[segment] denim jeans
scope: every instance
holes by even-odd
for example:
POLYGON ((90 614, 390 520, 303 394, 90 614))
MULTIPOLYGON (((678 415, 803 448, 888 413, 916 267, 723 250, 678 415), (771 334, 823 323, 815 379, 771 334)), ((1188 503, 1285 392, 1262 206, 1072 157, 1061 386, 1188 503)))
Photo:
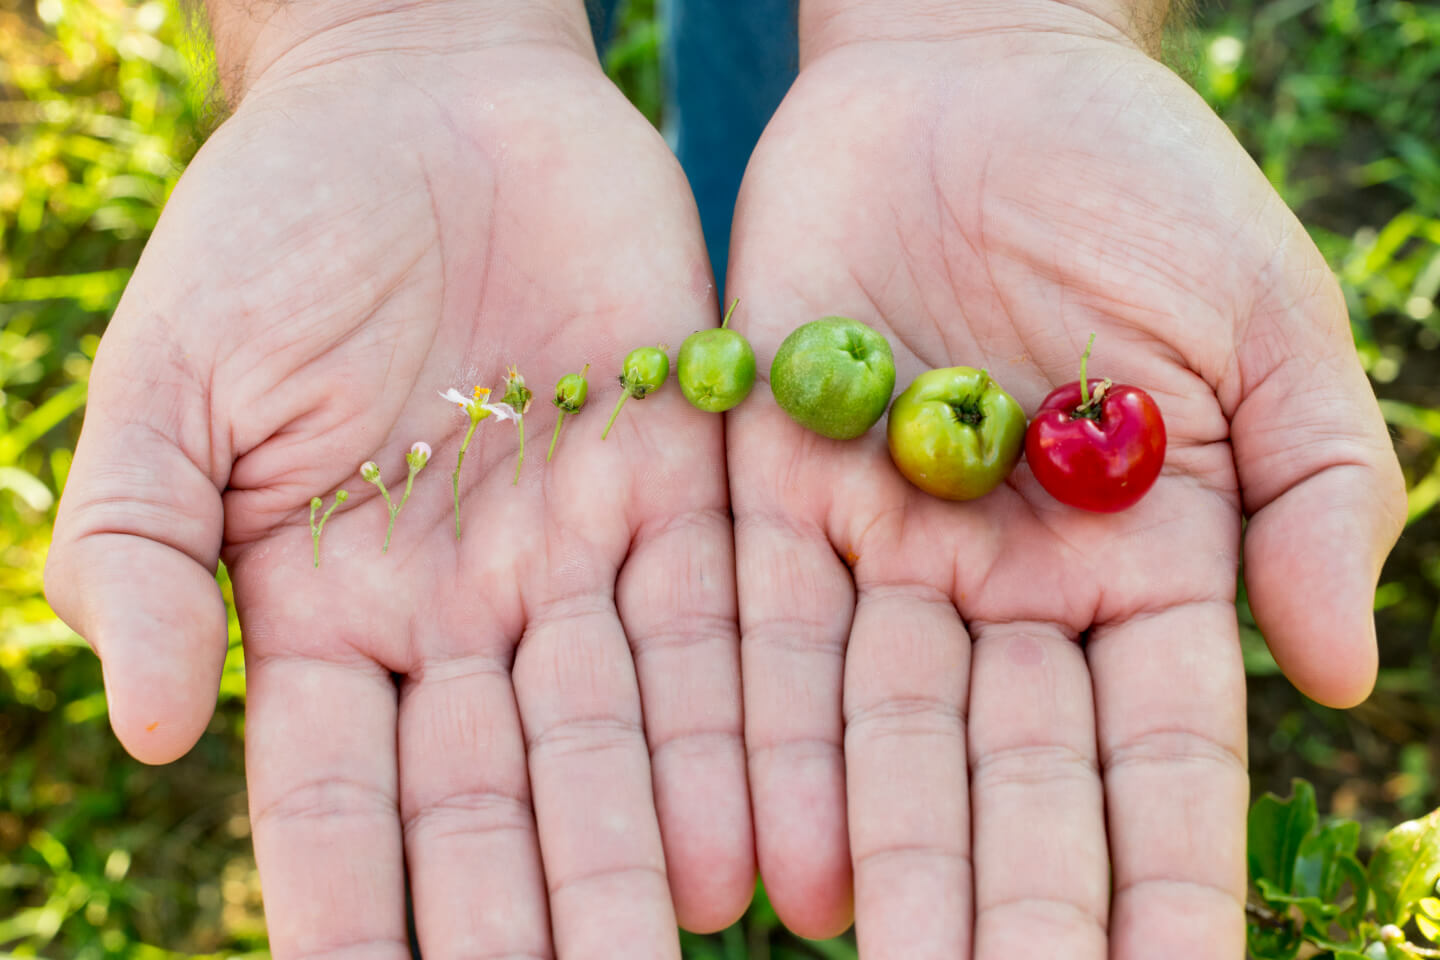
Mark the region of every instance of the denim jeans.
MULTIPOLYGON (((666 86, 665 133, 688 178, 696 200, 718 289, 723 290, 734 204, 744 168, 763 129, 795 77, 797 64, 795 0, 659 0, 664 39, 662 70, 666 86)), ((597 44, 603 53, 622 0, 591 0, 589 6, 597 44)))

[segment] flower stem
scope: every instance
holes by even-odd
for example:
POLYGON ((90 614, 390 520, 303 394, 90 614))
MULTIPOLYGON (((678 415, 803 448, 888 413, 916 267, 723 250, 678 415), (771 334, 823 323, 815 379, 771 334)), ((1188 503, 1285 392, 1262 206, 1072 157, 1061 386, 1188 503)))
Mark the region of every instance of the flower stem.
POLYGON ((312 498, 310 506, 309 523, 312 535, 314 554, 314 567, 318 569, 319 563, 319 543, 320 529, 316 523, 316 513, 321 504, 320 498, 312 498))
POLYGON ((523 465, 525 442, 525 433, 523 423, 523 414, 516 419, 519 436, 519 450, 512 485, 518 485, 518 481, 522 463, 523 465))
POLYGON ((547 462, 551 461, 566 413, 563 410, 558 413, 558 417, 547 456, 547 462))
POLYGON ((386 503, 389 514, 389 520, 386 537, 382 549, 382 553, 388 552, 388 547, 393 529, 394 523, 398 510, 381 478, 377 477, 373 482, 378 489, 386 503))
POLYGON ((605 440, 619 413, 624 404, 630 395, 629 390, 627 389, 622 392, 622 395, 612 413, 602 434, 602 441, 605 440))
POLYGON ((1087 407, 1090 402, 1088 391, 1087 370, 1088 362, 1096 335, 1093 331, 1090 336, 1085 349, 1081 356, 1080 373, 1081 408, 1087 407))
POLYGON ((722 321, 721 329, 725 329, 734 311, 738 305, 738 297, 731 304, 729 308, 726 312, 722 321))
POLYGON ((467 448, 480 422, 480 418, 472 418, 459 449, 456 468, 452 476, 452 487, 454 498, 455 526, 456 538, 459 541, 461 534, 461 523, 458 485, 460 472, 467 448))

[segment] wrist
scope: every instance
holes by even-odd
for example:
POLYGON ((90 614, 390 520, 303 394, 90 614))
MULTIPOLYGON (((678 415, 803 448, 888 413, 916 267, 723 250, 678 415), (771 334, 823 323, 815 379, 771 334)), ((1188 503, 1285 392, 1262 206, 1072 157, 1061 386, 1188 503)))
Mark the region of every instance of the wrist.
POLYGON ((351 57, 390 53, 422 55, 460 53, 511 43, 528 43, 563 47, 593 58, 594 50, 583 0, 205 0, 218 70, 227 98, 235 104, 265 77, 295 73, 314 65, 351 57))
POLYGON ((865 41, 928 41, 958 39, 989 33, 1011 33, 1029 29, 1062 32, 1132 43, 1153 54, 1159 50, 1164 25, 1172 6, 1172 0, 799 0, 799 26, 801 65, 830 49, 865 41))

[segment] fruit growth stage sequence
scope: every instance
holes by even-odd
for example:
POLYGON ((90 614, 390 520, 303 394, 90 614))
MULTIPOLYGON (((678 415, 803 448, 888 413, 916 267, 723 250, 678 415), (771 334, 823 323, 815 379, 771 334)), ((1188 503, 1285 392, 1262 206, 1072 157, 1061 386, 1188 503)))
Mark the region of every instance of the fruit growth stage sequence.
MULTIPOLYGON (((832 315, 799 326, 780 343, 770 368, 770 389, 778 406, 800 426, 833 440, 848 441, 864 436, 888 410, 887 439, 892 463, 910 483, 932 496, 959 501, 982 498, 1006 480, 1023 455, 1040 485, 1059 502, 1087 511, 1106 513, 1123 510, 1138 502, 1156 481, 1165 460, 1165 425, 1154 399, 1137 387, 1087 377, 1094 334, 1079 358, 1077 379, 1050 392, 1028 424, 1023 408, 986 370, 963 366, 934 369, 920 375, 891 402, 897 377, 892 349, 883 335, 861 321, 832 315)), ((732 303, 719 327, 691 333, 677 352, 676 378, 687 401, 701 411, 718 413, 733 409, 750 395, 756 378, 756 355, 745 337, 728 325, 737 303, 732 303)), ((490 389, 477 386, 469 396, 452 387, 440 396, 463 411, 468 421, 452 475, 456 538, 460 538, 459 477, 467 449, 481 421, 514 421, 519 441, 514 480, 517 484, 525 452, 525 417, 534 396, 519 371, 511 367, 500 403, 489 403, 490 389)), ((622 391, 600 436, 606 440, 629 399, 643 400, 666 385, 671 368, 667 347, 646 345, 628 352, 617 377, 622 391)), ((383 553, 416 479, 431 457, 431 448, 421 440, 407 456, 408 473, 402 496, 392 498, 374 461, 361 467, 362 479, 376 486, 390 511, 383 553)), ((579 372, 566 374, 556 383, 552 402, 559 412, 545 461, 553 460, 565 417, 580 414, 588 398, 588 362, 579 372)), ((329 509, 321 513, 322 498, 312 499, 311 522, 315 565, 319 566, 321 534, 327 520, 349 494, 340 489, 329 509)))

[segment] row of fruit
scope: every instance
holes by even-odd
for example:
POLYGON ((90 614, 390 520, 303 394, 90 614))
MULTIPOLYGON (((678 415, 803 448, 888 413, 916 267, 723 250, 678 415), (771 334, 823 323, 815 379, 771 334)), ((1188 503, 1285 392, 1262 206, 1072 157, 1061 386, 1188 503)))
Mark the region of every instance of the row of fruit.
MULTIPOLYGON (((888 445, 893 463, 912 485, 949 501, 981 498, 1003 482, 1024 454, 1039 484, 1060 502, 1097 513, 1120 511, 1136 503, 1153 485, 1163 464, 1166 444, 1165 424, 1152 397, 1136 387, 1086 379, 1093 334, 1080 358, 1080 378, 1051 392, 1028 425, 1023 409, 985 370, 962 366, 929 370, 891 402, 895 381, 894 355, 884 336, 864 323, 845 317, 827 317, 799 326, 780 344, 770 370, 770 387, 778 405, 801 426, 837 441, 863 436, 889 408, 888 445)), ((677 379, 687 400, 699 410, 718 413, 734 408, 749 395, 756 379, 756 357, 747 339, 727 325, 736 305, 732 303, 720 327, 692 333, 682 344, 677 361, 677 379)), ((490 417, 515 421, 519 435, 515 483, 524 457, 524 418, 533 396, 519 372, 511 367, 500 403, 488 403, 491 390, 478 386, 470 397, 452 388, 440 396, 464 410, 469 420, 452 477, 456 537, 460 536, 459 473, 478 423, 490 417)), ((671 366, 663 347, 641 347, 626 355, 619 378, 623 391, 601 435, 605 440, 628 398, 642 399, 664 386, 671 366)), ((391 497, 373 460, 361 466, 362 479, 376 486, 391 515, 382 551, 387 550, 394 524, 432 450, 422 441, 407 454, 408 476, 400 498, 391 497)), ((552 402, 559 411, 547 458, 552 459, 566 415, 578 414, 588 400, 587 366, 559 379, 552 402)), ((317 567, 322 527, 348 494, 342 489, 326 512, 320 498, 311 499, 310 521, 317 567)))

